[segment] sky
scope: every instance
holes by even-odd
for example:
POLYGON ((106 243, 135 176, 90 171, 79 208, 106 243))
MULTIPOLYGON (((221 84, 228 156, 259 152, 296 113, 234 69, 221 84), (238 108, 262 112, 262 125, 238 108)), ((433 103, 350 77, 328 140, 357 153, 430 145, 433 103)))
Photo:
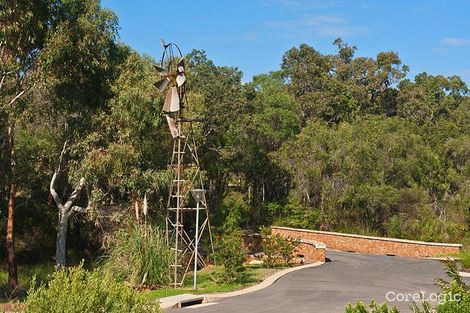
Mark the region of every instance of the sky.
POLYGON ((460 75, 470 86, 470 0, 288 0, 192 0, 166 0, 102 0, 102 5, 114 11, 119 18, 120 39, 139 52, 160 58, 162 51, 160 37, 167 42, 176 42, 186 54, 193 49, 205 50, 216 65, 237 67, 244 73, 243 82, 249 82, 253 75, 279 70, 283 54, 292 47, 305 43, 324 53, 335 53, 335 48, 331 43, 339 36, 346 42, 357 47, 356 56, 374 57, 379 51, 397 51, 404 64, 410 66, 410 78, 421 72, 437 75, 460 75))

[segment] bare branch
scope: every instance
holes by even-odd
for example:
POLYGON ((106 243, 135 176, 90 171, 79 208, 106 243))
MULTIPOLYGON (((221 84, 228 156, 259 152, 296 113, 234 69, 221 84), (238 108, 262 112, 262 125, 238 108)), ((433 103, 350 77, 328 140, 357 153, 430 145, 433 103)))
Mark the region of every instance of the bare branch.
POLYGON ((62 165, 64 161, 66 152, 68 151, 68 147, 69 139, 67 139, 64 144, 63 148, 61 152, 58 165, 55 171, 51 180, 50 187, 50 192, 56 204, 59 208, 62 208, 62 200, 58 194, 55 188, 57 178, 60 174, 62 170, 62 165))
POLYGON ((58 174, 57 170, 56 173, 55 171, 51 180, 50 187, 50 192, 56 204, 59 208, 60 210, 62 207, 62 201, 55 189, 55 185, 57 178, 58 174))
POLYGON ((11 106, 12 105, 26 93, 28 89, 24 89, 26 90, 23 90, 19 93, 9 102, 8 106, 11 106))
POLYGON ((85 180, 83 177, 80 179, 80 183, 78 188, 74 190, 72 194, 70 196, 67 201, 64 205, 65 208, 70 208, 76 199, 79 198, 82 192, 85 187, 86 183, 85 184, 85 180))
POLYGON ((7 75, 8 74, 3 74, 1 79, 0 82, 0 90, 1 90, 4 84, 5 79, 7 75))
POLYGON ((69 138, 67 138, 64 143, 63 148, 60 155, 58 165, 56 169, 56 172, 59 173, 62 171, 62 166, 65 159, 65 156, 69 149, 68 147, 69 143, 69 138))
POLYGON ((76 188, 69 197, 67 201, 64 205, 65 208, 67 209, 71 207, 74 201, 78 198, 79 198, 80 194, 81 194, 82 188, 76 188))
POLYGON ((84 207, 77 206, 73 206, 71 209, 71 211, 77 212, 80 213, 85 213, 88 209, 89 207, 88 206, 84 208, 84 207))

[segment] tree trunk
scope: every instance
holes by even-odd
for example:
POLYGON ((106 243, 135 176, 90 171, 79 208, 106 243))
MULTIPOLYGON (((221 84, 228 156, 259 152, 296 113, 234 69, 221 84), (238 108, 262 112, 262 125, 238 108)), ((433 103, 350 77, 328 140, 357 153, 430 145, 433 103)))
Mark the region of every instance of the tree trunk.
POLYGON ((68 210, 59 210, 59 227, 57 235, 56 254, 56 267, 58 268, 65 267, 66 263, 66 240, 68 221, 69 218, 68 214, 68 210))
POLYGON ((16 260, 15 256, 14 235, 14 216, 16 193, 16 160, 14 142, 14 127, 9 125, 8 130, 8 136, 10 159, 10 179, 8 207, 8 213, 6 234, 7 256, 8 268, 9 270, 8 283, 11 289, 16 289, 18 286, 18 280, 16 260))

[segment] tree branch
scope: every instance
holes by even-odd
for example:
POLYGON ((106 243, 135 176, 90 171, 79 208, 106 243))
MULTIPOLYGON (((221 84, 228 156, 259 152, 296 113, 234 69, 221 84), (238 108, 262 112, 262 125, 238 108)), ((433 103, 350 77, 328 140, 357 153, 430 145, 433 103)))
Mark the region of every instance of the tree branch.
POLYGON ((84 207, 77 206, 73 206, 71 209, 71 211, 77 212, 80 213, 85 213, 88 209, 89 207, 88 206, 84 208, 84 207))
POLYGON ((57 178, 61 173, 62 169, 62 165, 64 161, 65 157, 65 155, 68 151, 68 147, 69 139, 67 139, 64 144, 63 148, 61 152, 57 168, 56 169, 51 180, 50 187, 50 192, 57 206, 61 209, 62 207, 62 200, 58 194, 55 188, 57 178))
POLYGON ((12 105, 27 92, 28 89, 25 89, 20 92, 9 102, 8 106, 11 106, 12 105))
POLYGON ((59 208, 60 210, 62 207, 62 201, 55 189, 55 185, 58 174, 57 170, 53 175, 50 185, 50 192, 56 204, 59 208))

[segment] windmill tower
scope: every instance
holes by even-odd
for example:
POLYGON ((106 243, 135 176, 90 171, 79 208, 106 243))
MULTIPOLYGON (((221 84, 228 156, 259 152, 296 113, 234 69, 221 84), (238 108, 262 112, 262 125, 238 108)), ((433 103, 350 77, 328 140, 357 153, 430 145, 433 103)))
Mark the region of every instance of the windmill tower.
POLYGON ((172 177, 167 204, 166 231, 167 243, 172 247, 173 255, 173 262, 171 266, 172 286, 177 287, 182 285, 187 273, 193 268, 195 274, 198 267, 205 267, 207 262, 204 253, 198 253, 198 245, 205 234, 207 236, 209 248, 205 252, 213 252, 213 248, 207 204, 203 187, 203 179, 198 156, 196 140, 193 134, 193 123, 201 120, 185 118, 183 114, 189 104, 186 94, 186 64, 180 49, 175 43, 166 44, 162 41, 164 49, 160 65, 154 68, 160 73, 161 79, 155 83, 155 87, 162 92, 167 90, 163 109, 173 141, 173 151, 169 167, 172 172, 172 177), (191 193, 196 193, 195 199, 191 197, 191 193))

